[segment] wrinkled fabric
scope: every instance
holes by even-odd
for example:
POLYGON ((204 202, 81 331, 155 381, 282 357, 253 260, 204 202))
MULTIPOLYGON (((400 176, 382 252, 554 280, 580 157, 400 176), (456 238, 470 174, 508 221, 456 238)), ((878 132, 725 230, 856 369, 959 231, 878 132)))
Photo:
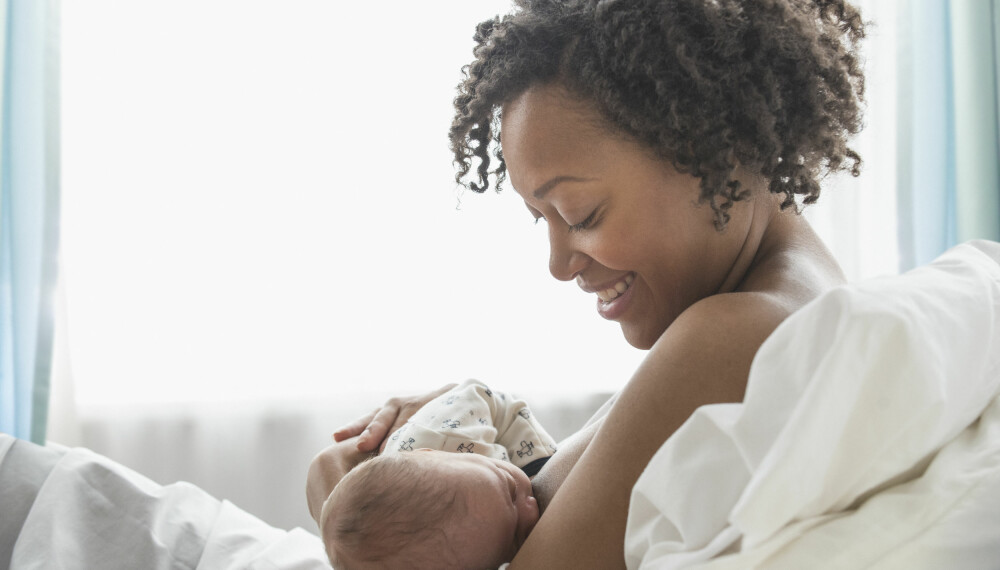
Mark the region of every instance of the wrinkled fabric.
MULTIPOLYGON (((0 457, 0 486, 25 484, 37 486, 37 493, 13 543, 10 568, 20 570, 101 568, 105 570, 128 569, 326 569, 330 568, 319 538, 301 529, 286 531, 272 527, 226 501, 220 501, 194 485, 182 482, 163 486, 107 458, 82 448, 60 451, 43 481, 16 481, 38 470, 13 468, 17 458, 9 451, 0 457)), ((10 448, 13 438, 0 433, 0 449, 10 448)), ((37 465, 37 458, 24 460, 37 465)), ((12 445, 34 445, 18 441, 12 445)))
POLYGON ((744 403, 701 407, 655 454, 632 491, 625 543, 628 568, 942 568, 992 568, 1000 558, 1000 366, 1000 244, 980 241, 957 246, 930 264, 899 276, 874 279, 833 289, 788 318, 763 344, 752 365, 744 403))
POLYGON ((556 450, 556 443, 538 421, 525 402, 508 393, 492 390, 484 383, 470 378, 422 407, 402 426, 391 435, 383 454, 403 453, 422 448, 461 453, 474 453, 512 463, 522 469, 542 458, 550 457, 556 450))

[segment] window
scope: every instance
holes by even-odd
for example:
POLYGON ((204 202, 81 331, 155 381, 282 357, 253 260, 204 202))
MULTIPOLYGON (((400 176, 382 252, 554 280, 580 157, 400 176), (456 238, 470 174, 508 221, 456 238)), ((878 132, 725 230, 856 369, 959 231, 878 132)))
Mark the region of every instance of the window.
POLYGON ((643 355, 623 342, 618 327, 596 316, 592 296, 548 276, 545 228, 535 227, 514 194, 466 195, 459 210, 446 134, 461 66, 470 60, 474 23, 508 9, 509 1, 380 2, 189 0, 63 3, 63 267, 71 358, 79 403, 292 398, 373 389, 417 391, 470 377, 501 383, 508 389, 611 390, 624 383, 643 355))
POLYGON ((620 385, 641 355, 623 343, 616 326, 595 316, 591 296, 548 276, 545 229, 535 228, 514 193, 466 196, 459 210, 446 134, 461 66, 470 60, 474 23, 508 9, 509 2, 361 3, 297 0, 282 3, 208 0, 63 3, 63 272, 67 295, 69 344, 79 403, 294 397, 378 388, 416 391, 469 377, 501 382, 510 389, 541 384, 582 390, 620 385))

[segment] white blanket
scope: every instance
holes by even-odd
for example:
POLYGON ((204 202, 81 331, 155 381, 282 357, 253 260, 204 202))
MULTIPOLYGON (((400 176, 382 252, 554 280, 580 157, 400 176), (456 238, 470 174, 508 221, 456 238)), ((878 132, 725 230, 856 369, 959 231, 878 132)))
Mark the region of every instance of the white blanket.
POLYGON ((901 276, 871 280, 830 291, 786 320, 764 343, 753 362, 744 403, 701 407, 657 452, 633 489, 626 535, 626 560, 629 568, 686 568, 721 569, 1000 568, 1000 243, 972 242, 952 249, 933 263, 901 276))
MULTIPOLYGON (((792 316, 764 343, 752 366, 745 403, 701 407, 658 451, 633 489, 625 545, 628 568, 699 568, 715 570, 755 568, 821 569, 896 568, 1000 568, 1000 244, 981 242, 957 247, 932 264, 899 277, 878 279, 833 290, 792 316)), ((42 483, 12 549, 11 568, 288 569, 329 568, 319 538, 298 528, 286 533, 189 484, 160 485, 99 455, 77 448, 64 453, 42 483)), ((12 440, 0 433, 0 465, 12 440)))
MULTIPOLYGON (((85 449, 74 449, 64 452, 44 479, 14 543, 10 564, 11 569, 150 569, 205 570, 244 569, 330 569, 320 538, 301 529, 286 531, 272 527, 226 501, 219 501, 197 487, 184 482, 162 486, 119 464, 85 449)), ((0 464, 4 461, 4 452, 15 440, 0 433, 0 464)), ((13 477, 24 469, 14 468, 7 477, 13 477)), ((19 481, 7 480, 2 484, 19 485, 19 481)))

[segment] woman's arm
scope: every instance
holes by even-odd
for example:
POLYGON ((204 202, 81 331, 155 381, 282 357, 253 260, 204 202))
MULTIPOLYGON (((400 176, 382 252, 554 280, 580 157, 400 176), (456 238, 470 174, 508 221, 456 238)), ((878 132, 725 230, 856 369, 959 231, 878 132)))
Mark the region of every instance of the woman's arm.
POLYGON ((364 452, 358 450, 357 438, 350 438, 333 444, 326 448, 315 456, 311 463, 307 476, 306 491, 306 498, 310 514, 319 526, 319 517, 324 503, 338 482, 351 470, 373 454, 364 452))
POLYGON ((716 296, 699 302, 678 318, 657 342, 623 391, 512 563, 511 570, 537 568, 624 568, 624 537, 631 490, 647 463, 662 444, 700 406, 713 403, 742 401, 752 357, 769 334, 788 314, 763 295, 741 293, 716 296))

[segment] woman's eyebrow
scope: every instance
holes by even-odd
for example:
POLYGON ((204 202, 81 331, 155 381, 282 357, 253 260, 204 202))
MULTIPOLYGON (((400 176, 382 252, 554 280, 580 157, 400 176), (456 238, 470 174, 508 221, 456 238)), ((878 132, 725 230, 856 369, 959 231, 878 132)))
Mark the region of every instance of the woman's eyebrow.
POLYGON ((540 199, 557 185, 563 182, 585 182, 595 180, 592 178, 583 178, 571 176, 556 176, 543 184, 533 191, 532 196, 537 199, 540 199))

